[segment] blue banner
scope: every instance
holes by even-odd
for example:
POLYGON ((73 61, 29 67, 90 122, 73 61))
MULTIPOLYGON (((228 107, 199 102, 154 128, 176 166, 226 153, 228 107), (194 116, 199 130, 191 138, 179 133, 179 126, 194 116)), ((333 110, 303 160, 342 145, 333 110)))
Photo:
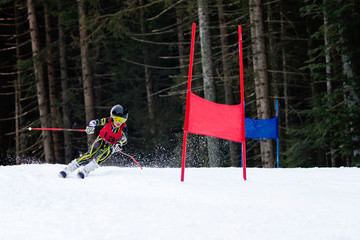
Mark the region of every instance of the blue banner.
POLYGON ((276 118, 266 119, 257 119, 245 118, 245 137, 259 141, 262 141, 270 139, 274 139, 278 138, 278 117, 274 117, 276 118))

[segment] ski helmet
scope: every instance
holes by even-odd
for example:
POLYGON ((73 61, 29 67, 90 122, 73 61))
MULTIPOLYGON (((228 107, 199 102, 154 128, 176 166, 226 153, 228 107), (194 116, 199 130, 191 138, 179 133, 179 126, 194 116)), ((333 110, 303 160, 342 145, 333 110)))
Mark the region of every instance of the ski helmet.
POLYGON ((122 106, 118 104, 118 105, 113 106, 110 111, 110 115, 113 121, 124 123, 125 123, 128 117, 128 110, 122 106))

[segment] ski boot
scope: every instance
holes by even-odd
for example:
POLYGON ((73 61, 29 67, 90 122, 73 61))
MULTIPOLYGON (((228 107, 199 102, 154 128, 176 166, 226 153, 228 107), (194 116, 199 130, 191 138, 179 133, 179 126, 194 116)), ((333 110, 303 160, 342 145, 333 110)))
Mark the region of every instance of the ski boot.
POLYGON ((65 170, 60 171, 59 176, 65 178, 72 172, 73 172, 78 168, 81 166, 77 163, 77 159, 75 159, 69 163, 64 169, 65 170))
POLYGON ((89 173, 99 167, 99 165, 94 158, 93 160, 83 167, 83 169, 78 172, 78 178, 79 176, 82 180, 83 179, 88 176, 89 173))

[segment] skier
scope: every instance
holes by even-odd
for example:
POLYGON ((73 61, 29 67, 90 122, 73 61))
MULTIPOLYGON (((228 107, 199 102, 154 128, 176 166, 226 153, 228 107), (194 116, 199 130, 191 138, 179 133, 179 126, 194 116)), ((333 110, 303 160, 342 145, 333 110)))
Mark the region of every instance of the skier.
POLYGON ((83 179, 92 171, 97 168, 110 157, 114 153, 122 151, 122 147, 127 144, 127 126, 125 123, 128 117, 128 113, 127 109, 120 105, 116 105, 111 108, 110 113, 110 117, 99 119, 89 121, 89 126, 86 127, 86 134, 93 134, 96 126, 103 126, 98 137, 94 141, 89 151, 82 156, 73 160, 66 166, 64 170, 59 173, 61 177, 65 178, 72 172, 73 172, 81 166, 84 165, 83 169, 78 172, 78 176, 83 179))

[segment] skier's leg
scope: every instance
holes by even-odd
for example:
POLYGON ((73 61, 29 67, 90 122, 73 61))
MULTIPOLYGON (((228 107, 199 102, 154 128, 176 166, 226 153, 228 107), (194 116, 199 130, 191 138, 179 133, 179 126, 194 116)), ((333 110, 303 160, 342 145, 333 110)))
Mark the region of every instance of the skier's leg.
POLYGON ((99 136, 94 140, 94 141, 88 152, 86 153, 82 156, 76 159, 78 164, 81 165, 83 165, 87 163, 95 154, 99 152, 99 151, 105 144, 104 140, 99 136))
POLYGON ((107 160, 107 159, 111 157, 113 153, 113 149, 111 144, 108 144, 102 153, 103 154, 101 154, 97 157, 96 162, 100 165, 107 160))
POLYGON ((78 172, 78 176, 83 179, 92 171, 99 167, 98 162, 97 164, 96 159, 93 159, 93 160, 89 162, 89 163, 84 166, 82 170, 78 172))
POLYGON ((60 177, 66 178, 70 173, 75 171, 78 168, 85 163, 95 155, 99 150, 104 143, 103 138, 102 140, 99 136, 93 143, 89 151, 82 156, 71 161, 59 174, 60 177))
POLYGON ((69 174, 74 171, 81 166, 77 163, 77 159, 72 160, 61 172, 60 170, 59 176, 64 177, 62 178, 66 178, 68 175, 69 174))
POLYGON ((78 172, 78 176, 81 178, 85 178, 89 173, 99 167, 100 163, 101 164, 109 158, 112 154, 112 148, 110 144, 106 144, 108 145, 104 145, 104 150, 102 150, 102 153, 96 158, 95 158, 86 165, 84 167, 81 171, 78 172))

